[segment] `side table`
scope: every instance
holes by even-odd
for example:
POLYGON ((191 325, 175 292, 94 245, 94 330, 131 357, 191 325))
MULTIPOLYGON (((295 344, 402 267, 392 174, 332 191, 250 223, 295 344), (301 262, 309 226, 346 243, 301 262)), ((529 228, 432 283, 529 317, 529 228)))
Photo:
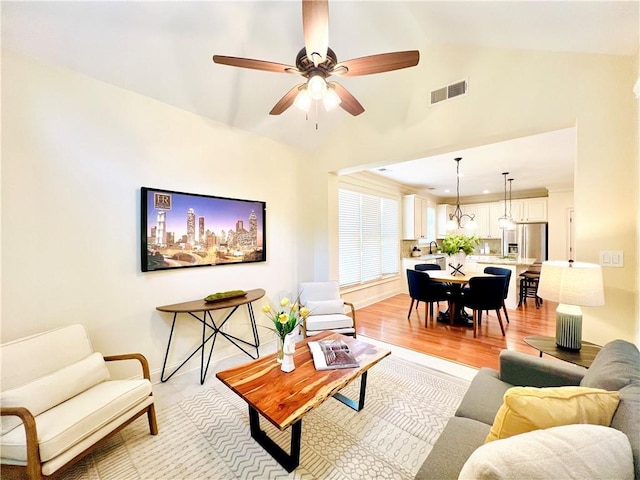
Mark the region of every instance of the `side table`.
POLYGON ((591 366, 596 355, 601 350, 601 346, 588 342, 582 341, 580 351, 566 349, 556 345, 555 337, 545 336, 529 336, 524 338, 525 343, 534 348, 540 352, 540 358, 545 353, 556 358, 587 368, 591 366))

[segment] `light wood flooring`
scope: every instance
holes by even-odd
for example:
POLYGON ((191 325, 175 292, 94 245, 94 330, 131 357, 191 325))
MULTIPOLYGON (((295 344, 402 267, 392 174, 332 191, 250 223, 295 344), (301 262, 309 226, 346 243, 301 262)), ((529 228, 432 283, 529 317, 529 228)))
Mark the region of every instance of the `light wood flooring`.
MULTIPOLYGON (((531 335, 540 335, 555 336, 555 315, 556 303, 545 301, 539 309, 535 308, 533 299, 528 299, 527 304, 514 310, 508 309, 510 323, 507 324, 502 314, 506 336, 502 336, 496 313, 492 311, 483 313, 482 324, 479 328, 477 338, 473 338, 472 328, 461 326, 453 326, 430 319, 425 328, 425 304, 421 302, 418 311, 414 308, 410 319, 406 319, 411 300, 408 294, 400 294, 356 311, 357 330, 359 334, 402 347, 478 368, 485 366, 497 369, 499 350, 506 349, 518 351, 533 355, 539 355, 538 351, 524 343, 524 337, 531 335)), ((440 302, 440 309, 444 311, 447 307, 446 302, 440 302)))

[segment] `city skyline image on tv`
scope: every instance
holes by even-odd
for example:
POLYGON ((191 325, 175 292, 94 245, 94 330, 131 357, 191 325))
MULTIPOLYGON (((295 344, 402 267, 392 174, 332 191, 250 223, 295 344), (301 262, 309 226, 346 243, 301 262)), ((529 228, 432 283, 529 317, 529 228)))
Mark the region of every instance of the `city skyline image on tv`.
POLYGON ((265 239, 265 222, 266 202, 188 193, 141 187, 142 251, 142 272, 175 268, 266 261, 265 239))

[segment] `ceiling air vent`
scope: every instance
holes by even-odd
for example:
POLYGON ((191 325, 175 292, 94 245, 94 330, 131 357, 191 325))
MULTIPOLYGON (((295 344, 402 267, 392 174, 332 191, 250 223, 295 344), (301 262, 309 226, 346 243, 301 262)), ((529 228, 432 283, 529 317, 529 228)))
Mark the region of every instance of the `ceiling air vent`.
POLYGON ((462 95, 466 94, 467 90, 467 84, 466 80, 464 80, 433 91, 431 93, 431 105, 462 95))

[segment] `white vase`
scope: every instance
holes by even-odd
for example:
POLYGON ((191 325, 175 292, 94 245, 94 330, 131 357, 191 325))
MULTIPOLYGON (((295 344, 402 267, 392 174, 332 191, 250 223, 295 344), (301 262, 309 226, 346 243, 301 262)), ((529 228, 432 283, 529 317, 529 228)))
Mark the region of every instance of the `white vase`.
POLYGON ((285 336, 283 344, 283 353, 284 353, 281 365, 281 370, 287 373, 292 371, 295 369, 294 358, 293 358, 295 351, 295 332, 291 332, 285 336))
POLYGON ((458 252, 457 254, 449 255, 449 261, 448 263, 450 267, 450 273, 454 275, 462 273, 462 267, 464 266, 466 255, 464 252, 458 252))

